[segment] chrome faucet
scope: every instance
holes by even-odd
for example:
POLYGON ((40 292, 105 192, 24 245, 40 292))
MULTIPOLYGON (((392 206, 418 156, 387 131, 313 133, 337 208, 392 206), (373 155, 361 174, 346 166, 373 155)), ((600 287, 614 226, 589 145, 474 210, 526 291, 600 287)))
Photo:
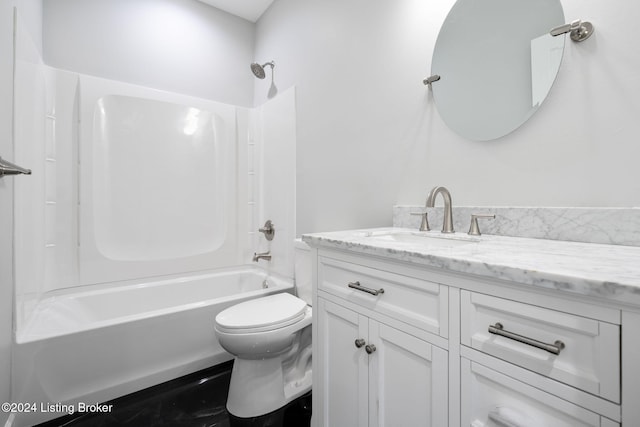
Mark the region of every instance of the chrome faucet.
POLYGON ((442 194, 444 202, 444 215, 443 222, 442 233, 454 233, 452 214, 452 203, 451 196, 448 190, 444 187, 440 186, 435 186, 431 191, 427 198, 426 203, 426 207, 434 207, 435 200, 438 194, 442 194))
POLYGON ((253 262, 257 262, 261 259, 263 259, 269 261, 270 261, 272 256, 271 256, 270 252, 266 252, 262 253, 254 253, 253 260, 253 262))

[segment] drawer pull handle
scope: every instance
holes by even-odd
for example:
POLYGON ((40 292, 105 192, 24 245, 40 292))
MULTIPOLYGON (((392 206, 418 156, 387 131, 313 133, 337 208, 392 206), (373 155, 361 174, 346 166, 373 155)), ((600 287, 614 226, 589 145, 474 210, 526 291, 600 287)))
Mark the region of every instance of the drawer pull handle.
POLYGON ((561 350, 565 348, 565 344, 561 341, 557 340, 552 344, 545 343, 537 340, 504 330, 501 323, 498 322, 493 325, 488 326, 488 332, 494 334, 520 342, 546 351, 556 355, 560 354, 561 350))
POLYGON ((384 293, 384 289, 382 288, 381 288, 377 290, 365 287, 360 285, 360 282, 356 281, 357 282, 350 282, 348 283, 348 287, 354 289, 365 292, 372 295, 377 296, 384 293))
POLYGON ((355 340, 355 345, 358 349, 359 348, 363 347, 366 343, 364 339, 360 338, 355 340))
POLYGON ((367 353, 367 354, 371 354, 376 351, 376 346, 371 344, 372 345, 367 345, 366 344, 365 349, 367 353))

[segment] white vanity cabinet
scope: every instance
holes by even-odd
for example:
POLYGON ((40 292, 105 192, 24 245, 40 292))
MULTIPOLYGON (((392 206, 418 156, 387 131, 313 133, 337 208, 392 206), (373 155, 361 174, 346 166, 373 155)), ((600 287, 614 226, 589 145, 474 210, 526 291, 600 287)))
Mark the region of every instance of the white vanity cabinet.
POLYGON ((447 288, 437 284, 426 285, 416 278, 329 257, 320 257, 318 265, 318 289, 315 300, 314 373, 314 423, 318 426, 334 427, 338 426, 361 427, 372 426, 407 427, 448 425, 448 352, 433 343, 446 344, 446 339, 436 335, 447 331, 447 288), (427 315, 420 310, 420 306, 433 307, 433 312, 427 315))
POLYGON ((327 246, 313 248, 314 314, 313 425, 320 427, 406 426, 459 427, 539 426, 564 427, 635 427, 640 425, 640 319, 640 310, 611 300, 571 295, 548 289, 409 262, 400 255, 369 254, 327 246))

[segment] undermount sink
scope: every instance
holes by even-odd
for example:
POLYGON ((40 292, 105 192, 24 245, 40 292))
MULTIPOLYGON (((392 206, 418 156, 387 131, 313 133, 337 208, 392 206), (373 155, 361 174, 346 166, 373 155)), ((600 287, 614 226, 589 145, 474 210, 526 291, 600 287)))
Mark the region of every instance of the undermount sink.
POLYGON ((436 232, 416 232, 405 230, 387 230, 383 231, 374 231, 366 233, 362 236, 380 241, 414 244, 437 248, 451 248, 478 243, 480 239, 473 237, 454 234, 448 234, 436 232))

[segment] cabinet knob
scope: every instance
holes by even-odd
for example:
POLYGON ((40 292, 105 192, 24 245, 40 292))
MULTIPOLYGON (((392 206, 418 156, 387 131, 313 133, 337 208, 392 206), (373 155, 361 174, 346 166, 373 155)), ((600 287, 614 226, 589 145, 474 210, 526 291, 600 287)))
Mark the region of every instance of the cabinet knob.
POLYGON ((365 349, 368 354, 371 354, 376 351, 376 346, 372 344, 365 346, 365 349))
POLYGON ((366 343, 364 339, 360 338, 355 340, 355 346, 358 348, 360 348, 364 346, 365 344, 366 343))

